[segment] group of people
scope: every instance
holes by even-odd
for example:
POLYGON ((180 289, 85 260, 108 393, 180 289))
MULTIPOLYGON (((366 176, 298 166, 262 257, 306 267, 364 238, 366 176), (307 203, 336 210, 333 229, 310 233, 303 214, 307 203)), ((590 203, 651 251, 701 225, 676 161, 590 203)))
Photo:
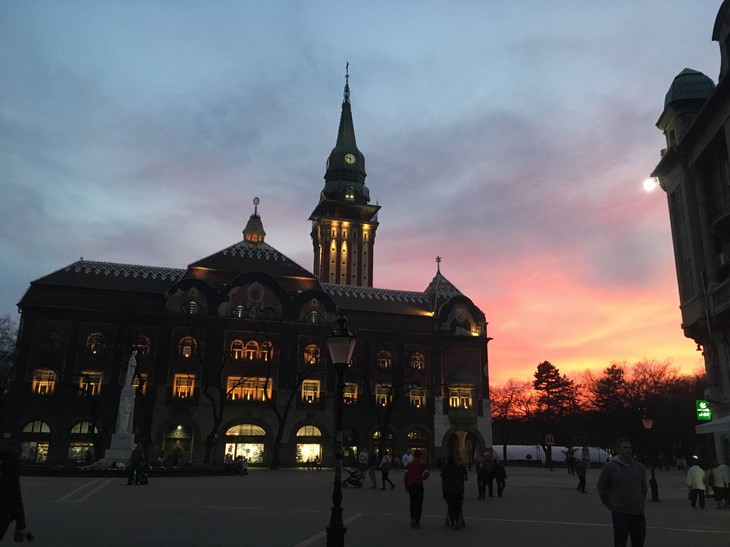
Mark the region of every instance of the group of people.
POLYGON ((712 489, 715 501, 717 505, 717 509, 722 509, 730 505, 730 468, 726 463, 720 464, 716 462, 711 464, 708 470, 703 469, 697 456, 693 456, 691 460, 691 465, 688 470, 686 482, 688 487, 688 496, 692 508, 696 507, 698 502, 701 509, 705 509, 705 497, 708 487, 712 489))
POLYGON ((507 477, 505 468, 499 459, 495 458, 489 451, 482 456, 479 457, 475 463, 475 467, 477 478, 477 483, 478 499, 484 500, 487 492, 489 497, 494 497, 494 481, 497 485, 497 493, 498 497, 503 497, 507 477))
POLYGON ((233 453, 227 452, 224 458, 224 466, 228 475, 248 475, 248 461, 246 457, 242 455, 237 455, 234 460, 233 453))
POLYGON ((364 480, 367 474, 371 483, 371 488, 376 489, 377 485, 376 470, 380 470, 382 485, 381 490, 385 490, 386 483, 389 484, 391 490, 395 488, 395 485, 389 477, 390 471, 393 468, 394 461, 386 450, 379 459, 374 448, 363 448, 358 455, 358 461, 361 477, 364 480))

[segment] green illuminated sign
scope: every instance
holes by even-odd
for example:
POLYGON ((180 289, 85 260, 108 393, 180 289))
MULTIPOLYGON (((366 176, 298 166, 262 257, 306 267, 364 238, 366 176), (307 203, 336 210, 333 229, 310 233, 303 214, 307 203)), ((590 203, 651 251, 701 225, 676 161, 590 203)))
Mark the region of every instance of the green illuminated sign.
POLYGON ((696 400, 696 404, 697 420, 702 421, 708 421, 712 420, 712 415, 711 411, 709 407, 709 402, 705 400, 696 400))

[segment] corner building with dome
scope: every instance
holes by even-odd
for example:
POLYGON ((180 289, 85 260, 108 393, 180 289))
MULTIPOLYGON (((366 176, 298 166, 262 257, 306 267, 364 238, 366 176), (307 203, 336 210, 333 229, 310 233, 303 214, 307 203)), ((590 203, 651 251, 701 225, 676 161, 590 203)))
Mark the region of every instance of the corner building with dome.
POLYGON ((353 359, 344 371, 343 408, 345 463, 352 463, 362 447, 384 449, 397 456, 409 449, 421 449, 430 463, 452 452, 468 463, 492 444, 488 383, 487 323, 483 312, 442 274, 438 258, 432 282, 416 291, 374 288, 378 205, 371 205, 366 179, 365 157, 356 144, 349 89, 346 83, 336 144, 327 160, 324 187, 310 217, 313 249, 313 273, 294 262, 268 243, 257 198, 240 240, 183 268, 132 265, 82 259, 32 282, 18 305, 21 313, 16 368, 5 418, 5 438, 17 446, 24 462, 42 465, 82 464, 98 460, 110 446, 129 358, 136 350, 134 433, 152 462, 161 454, 167 465, 222 464, 228 454, 245 456, 252 466, 332 464, 334 441, 335 375, 325 342, 341 312, 357 338, 353 359))

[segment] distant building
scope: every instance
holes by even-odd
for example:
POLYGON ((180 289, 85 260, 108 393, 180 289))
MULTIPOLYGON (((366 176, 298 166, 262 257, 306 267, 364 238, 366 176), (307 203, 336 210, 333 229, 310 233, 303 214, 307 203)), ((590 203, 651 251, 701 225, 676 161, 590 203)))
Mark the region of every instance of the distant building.
POLYGON ((409 448, 421 448, 431 461, 452 451, 466 461, 492 444, 488 391, 487 324, 484 314, 441 273, 439 263, 429 286, 413 291, 373 288, 378 205, 371 205, 365 178, 365 159, 355 143, 349 88, 346 84, 336 145, 327 159, 324 188, 311 216, 314 274, 297 264, 267 243, 258 200, 239 241, 181 269, 80 260, 32 282, 19 303, 21 318, 18 342, 17 369, 4 436, 18 443, 25 461, 53 463, 98 459, 109 445, 128 359, 136 349, 134 433, 152 458, 161 453, 168 463, 223 463, 226 454, 246 456, 251 463, 293 465, 315 460, 332 462, 334 377, 325 340, 341 311, 358 337, 354 357, 345 375, 344 442, 349 458, 363 447, 383 445, 398 455, 409 448))
POLYGON ((716 87, 710 78, 699 72, 686 68, 676 76, 666 96, 663 111, 656 125, 664 132, 667 146, 653 174, 667 193, 684 334, 695 342, 703 353, 708 383, 707 397, 711 403, 714 420, 696 427, 698 433, 714 434, 716 453, 720 461, 730 460, 730 160, 730 77, 730 2, 725 1, 720 8, 713 31, 713 40, 720 43, 721 61, 719 81, 716 87))

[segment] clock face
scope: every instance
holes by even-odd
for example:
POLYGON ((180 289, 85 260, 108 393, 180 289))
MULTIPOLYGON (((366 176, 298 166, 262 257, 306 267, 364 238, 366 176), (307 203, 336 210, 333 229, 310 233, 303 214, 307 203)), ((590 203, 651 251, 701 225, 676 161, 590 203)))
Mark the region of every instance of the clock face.
POLYGON ((356 160, 355 156, 352 154, 349 153, 344 156, 344 158, 346 163, 350 164, 354 164, 356 160))

